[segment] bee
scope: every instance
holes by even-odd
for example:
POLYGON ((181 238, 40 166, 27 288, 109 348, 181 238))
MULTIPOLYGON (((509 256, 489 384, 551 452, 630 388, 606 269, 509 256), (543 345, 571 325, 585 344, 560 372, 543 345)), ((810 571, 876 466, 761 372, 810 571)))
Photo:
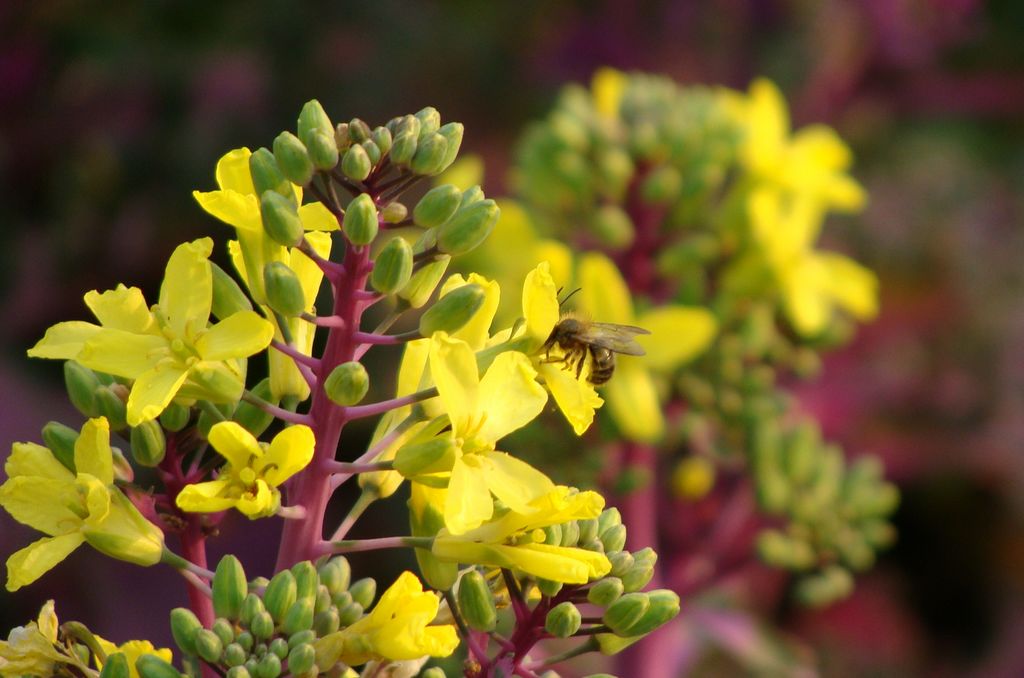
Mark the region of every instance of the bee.
POLYGON ((570 314, 564 314, 556 324, 542 347, 548 362, 561 362, 569 369, 575 368, 577 379, 581 376, 587 354, 591 355, 591 365, 588 381, 596 387, 609 381, 614 373, 616 353, 638 356, 645 355, 645 350, 632 338, 637 335, 651 334, 648 330, 633 326, 589 321, 570 314), (560 358, 550 359, 550 350, 557 345, 564 352, 560 358))

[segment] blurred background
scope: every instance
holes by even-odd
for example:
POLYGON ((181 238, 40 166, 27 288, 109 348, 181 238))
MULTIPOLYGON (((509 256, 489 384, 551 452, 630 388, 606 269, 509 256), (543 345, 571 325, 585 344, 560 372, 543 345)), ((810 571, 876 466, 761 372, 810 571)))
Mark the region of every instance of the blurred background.
MULTIPOLYGON (((822 121, 835 127, 857 155, 853 171, 872 197, 864 214, 825 230, 826 246, 852 252, 882 277, 882 313, 847 348, 827 356, 822 378, 802 390, 803 403, 847 450, 879 453, 904 496, 896 520, 901 538, 844 603, 813 613, 780 602, 766 608, 771 621, 813 650, 824 675, 1024 675, 1024 236, 1024 4, 1014 0, 739 0, 606 2, 377 2, 373 3, 205 2, 87 3, 49 0, 0 4, 0 342, 0 441, 36 440, 47 420, 81 423, 63 394, 60 364, 27 360, 24 352, 55 321, 87 317, 80 295, 125 281, 155 296, 163 264, 176 243, 211 232, 222 240, 229 231, 197 208, 190 191, 214 188, 213 165, 227 148, 268 144, 279 130, 291 126, 302 103, 315 96, 337 120, 358 116, 374 124, 430 104, 467 127, 463 149, 485 157, 488 194, 499 195, 516 140, 526 124, 548 111, 561 84, 587 81, 599 65, 661 73, 684 83, 720 84, 742 89, 757 75, 776 80, 791 102, 795 126, 822 121)), ((18 594, 0 593, 0 636, 33 618, 46 598, 57 598, 60 618, 81 620, 112 640, 143 636, 167 643, 166 610, 185 601, 183 582, 166 570, 143 571, 82 549, 60 567, 18 594)), ((0 555, 5 557, 36 536, 0 515, 0 555)), ((231 518, 213 555, 233 549, 246 538, 244 519, 231 518)), ((251 568, 269 570, 273 556, 255 544, 251 568)))

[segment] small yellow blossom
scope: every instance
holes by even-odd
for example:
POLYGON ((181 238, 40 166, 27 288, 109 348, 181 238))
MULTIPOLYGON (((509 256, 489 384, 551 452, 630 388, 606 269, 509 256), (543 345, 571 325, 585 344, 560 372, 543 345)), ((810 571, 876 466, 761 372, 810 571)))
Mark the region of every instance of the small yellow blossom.
POLYGON ((443 561, 518 569, 537 577, 570 584, 581 584, 606 575, 612 567, 604 554, 579 548, 544 543, 544 527, 577 520, 597 518, 604 506, 604 498, 592 491, 578 492, 564 486, 558 486, 533 501, 525 511, 510 510, 502 515, 472 530, 456 535, 443 528, 435 538, 431 550, 434 556, 443 561))
POLYGON ((602 67, 595 72, 592 78, 591 89, 594 102, 594 106, 598 113, 608 118, 618 118, 622 99, 629 81, 628 76, 619 70, 607 67, 602 67))
POLYGON ((312 430, 304 425, 289 426, 276 435, 270 444, 260 443, 251 433, 235 422, 218 422, 211 429, 208 437, 211 444, 228 462, 215 480, 189 485, 178 494, 176 503, 183 511, 203 513, 217 512, 235 508, 252 519, 270 516, 277 512, 281 499, 279 486, 293 475, 307 466, 313 457, 315 442, 312 430))
POLYGON ((141 565, 152 565, 160 561, 163 549, 163 532, 145 519, 123 493, 114 486, 112 452, 109 442, 109 425, 105 418, 86 421, 75 444, 74 461, 77 474, 68 470, 44 447, 31 443, 16 443, 4 467, 9 479, 0 487, 0 505, 18 521, 49 535, 9 556, 7 587, 11 592, 32 582, 61 561, 83 542, 112 557, 141 565))
POLYGON ((199 399, 221 402, 235 402, 244 390, 245 359, 269 345, 273 330, 272 325, 251 311, 240 311, 208 328, 212 302, 211 239, 203 238, 177 247, 168 262, 157 305, 148 310, 140 289, 120 287, 100 294, 94 291, 85 295, 85 301, 101 325, 77 321, 59 323, 49 329, 43 339, 27 352, 30 357, 74 360, 94 370, 134 380, 127 405, 127 420, 132 427, 155 418, 175 399, 187 404, 199 399))
MULTIPOLYGON (((119 646, 105 639, 97 637, 98 643, 108 657, 113 654, 118 653, 124 654, 129 670, 129 678, 139 678, 139 674, 135 664, 138 659, 145 655, 152 655, 170 663, 173 657, 171 649, 167 648, 156 649, 154 645, 148 640, 136 640, 128 641, 119 646)), ((96 658, 97 668, 102 670, 103 664, 96 658)))
POLYGON ((22 627, 16 627, 11 630, 6 641, 0 641, 0 678, 21 678, 25 676, 54 676, 57 663, 65 663, 69 659, 54 648, 58 638, 58 622, 55 612, 53 600, 48 600, 41 609, 37 621, 22 627))
POLYGON ((439 602, 436 594, 423 590, 421 583, 413 573, 406 571, 384 592, 377 604, 369 614, 342 630, 327 635, 314 642, 317 664, 323 672, 340 662, 353 666, 362 664, 372 659, 384 659, 398 661, 418 659, 425 656, 446 657, 453 653, 460 643, 454 625, 429 625, 438 614, 439 602))

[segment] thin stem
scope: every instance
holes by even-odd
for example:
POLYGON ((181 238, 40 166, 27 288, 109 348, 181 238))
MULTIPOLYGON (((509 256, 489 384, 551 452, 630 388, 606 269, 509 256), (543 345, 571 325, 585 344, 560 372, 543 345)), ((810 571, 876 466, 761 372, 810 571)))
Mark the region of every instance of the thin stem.
POLYGON ((341 278, 345 273, 345 269, 344 265, 324 258, 316 251, 305 237, 300 242, 298 247, 302 253, 312 260, 332 283, 341 278))
POLYGON ((325 467, 334 474, 350 476, 354 474, 382 471, 388 471, 393 470, 394 466, 393 461, 385 461, 365 463, 341 462, 334 461, 325 467))
POLYGON ((423 338, 423 336, 418 329, 393 335, 387 335, 374 333, 356 332, 354 335, 357 341, 369 344, 384 345, 395 345, 423 338))
POLYGON ((227 421, 227 417, 209 401, 203 400, 197 401, 197 406, 205 413, 209 416, 216 422, 222 422, 227 421))
POLYGON ((307 312, 303 312, 299 317, 308 322, 320 327, 344 327, 345 323, 343 319, 336 316, 316 316, 307 312))
POLYGON ((329 541, 333 542, 342 541, 348 532, 358 519, 365 511, 379 496, 376 490, 364 489, 354 504, 347 516, 341 522, 329 541))
MULTIPOLYGON (((344 212, 339 206, 336 195, 328 197, 314 182, 310 182, 308 189, 320 203, 324 205, 339 221, 344 218, 344 212)), ((330 182, 325 182, 327 186, 331 186, 330 182)))
POLYGON ((330 174, 332 179, 353 196, 357 196, 361 193, 365 192, 365 187, 361 187, 351 182, 342 174, 336 169, 331 169, 330 174))
POLYGON ((421 175, 412 175, 407 181, 398 183, 391 188, 382 192, 379 198, 381 204, 389 202, 395 199, 416 183, 425 177, 421 175))
POLYGON ((319 555, 349 553, 398 548, 420 548, 429 549, 433 541, 433 537, 396 536, 358 540, 325 541, 318 547, 319 555))
POLYGON ((510 571, 502 567, 502 575, 512 603, 517 622, 517 625, 529 619, 530 612, 524 598, 521 588, 510 571))
POLYGON ((250 392, 244 392, 241 399, 256 406, 275 417, 289 423, 309 425, 313 422, 309 415, 299 414, 272 404, 255 395, 250 392))
POLYGON ((354 406, 346 408, 346 412, 349 419, 354 419, 372 416, 438 396, 438 392, 436 387, 433 387, 417 392, 411 395, 359 406, 354 406))
POLYGON ((564 652, 549 657, 542 661, 530 665, 529 669, 541 669, 569 660, 586 653, 598 650, 599 646, 595 638, 591 637, 579 645, 564 652))
POLYGON ((275 339, 271 341, 271 346, 276 350, 290 357, 298 363, 314 369, 319 369, 321 361, 314 357, 303 353, 294 347, 275 339))
POLYGON ((305 518, 307 514, 305 507, 298 505, 291 506, 282 506, 278 508, 277 515, 287 520, 300 520, 305 518))
POLYGON ((190 571, 186 570, 178 570, 179 574, 184 578, 200 593, 208 598, 212 598, 212 590, 210 586, 206 584, 201 577, 190 571))

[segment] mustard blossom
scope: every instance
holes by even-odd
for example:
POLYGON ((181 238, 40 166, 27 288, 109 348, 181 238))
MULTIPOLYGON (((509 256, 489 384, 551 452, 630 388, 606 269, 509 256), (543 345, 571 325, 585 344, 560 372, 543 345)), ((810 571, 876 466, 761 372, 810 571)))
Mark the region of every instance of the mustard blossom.
POLYGON ((68 658, 55 649, 58 638, 58 621, 53 600, 48 600, 41 609, 37 620, 21 627, 16 627, 11 630, 6 641, 0 641, 0 678, 21 678, 25 676, 54 676, 56 664, 67 662, 68 658))
POLYGON ((32 582, 60 562, 83 542, 112 557, 141 565, 152 565, 160 561, 163 549, 163 533, 157 526, 147 521, 123 493, 114 486, 112 452, 109 441, 109 424, 105 418, 89 419, 83 426, 74 448, 75 474, 63 466, 47 448, 31 443, 16 443, 4 467, 9 479, 0 487, 0 505, 18 521, 49 535, 18 551, 7 559, 7 589, 13 591, 32 582))
POLYGON ((168 262, 157 305, 149 310, 139 288, 119 287, 101 294, 94 291, 85 295, 85 301, 101 325, 78 321, 62 322, 50 328, 41 341, 28 351, 28 356, 55 359, 74 360, 91 369, 128 379, 134 380, 127 405, 127 420, 132 427, 155 418, 175 399, 187 404, 199 399, 222 403, 238 401, 244 388, 245 359, 265 348, 272 338, 273 326, 252 311, 240 311, 208 328, 212 302, 212 273, 208 259, 212 250, 212 239, 204 238, 177 247, 168 262))
MULTIPOLYGON (((117 653, 122 653, 125 657, 129 670, 129 678, 139 678, 139 674, 135 665, 137 660, 144 655, 152 655, 158 657, 166 662, 170 663, 173 657, 171 649, 167 648, 157 649, 149 640, 133 640, 125 642, 119 646, 98 636, 97 641, 107 656, 117 653)), ((97 656, 96 661, 97 668, 102 670, 104 662, 99 661, 97 656)))
POLYGON ((386 590, 369 614, 347 627, 318 639, 314 644, 317 665, 325 672, 339 662, 349 665, 360 665, 372 659, 385 659, 397 661, 417 659, 426 656, 445 657, 453 653, 459 644, 459 638, 453 625, 430 625, 437 615, 440 601, 435 593, 424 591, 416 575, 406 571, 386 590))
POLYGON ((279 486, 293 475, 307 466, 313 457, 315 441, 312 430, 304 425, 291 426, 278 433, 269 444, 261 443, 249 432, 237 423, 228 421, 218 423, 211 427, 208 438, 212 447, 228 461, 215 480, 188 485, 177 496, 176 503, 183 511, 204 513, 224 511, 233 507, 252 519, 274 515, 279 508, 281 501, 279 486))

